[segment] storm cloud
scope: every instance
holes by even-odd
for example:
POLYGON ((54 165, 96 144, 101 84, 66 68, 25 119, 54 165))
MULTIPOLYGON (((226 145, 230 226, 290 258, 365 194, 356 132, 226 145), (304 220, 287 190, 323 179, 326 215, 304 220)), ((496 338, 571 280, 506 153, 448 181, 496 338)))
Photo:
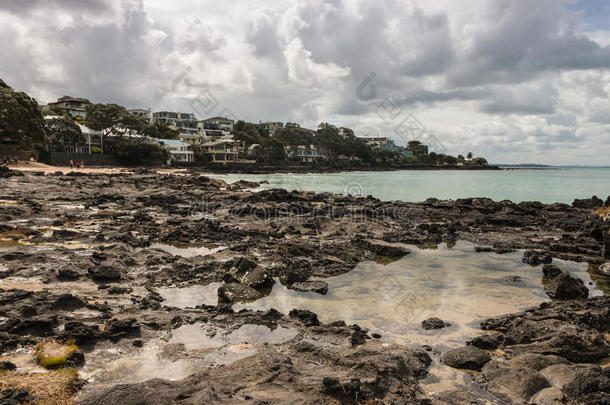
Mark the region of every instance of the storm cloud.
POLYGON ((220 114, 257 122, 261 120, 296 121, 310 128, 323 121, 353 127, 358 134, 385 134, 404 144, 405 137, 398 129, 407 117, 416 117, 423 127, 424 137, 437 140, 447 152, 484 155, 493 162, 534 162, 570 164, 610 164, 610 142, 610 32, 601 15, 609 9, 597 9, 589 3, 572 0, 474 0, 470 2, 401 0, 298 0, 279 2, 257 0, 222 3, 205 0, 189 0, 172 3, 156 0, 90 1, 63 0, 29 1, 6 0, 0 3, 1 78, 15 88, 29 93, 44 103, 66 94, 83 97, 98 102, 116 102, 126 106, 190 111, 201 117, 220 114))

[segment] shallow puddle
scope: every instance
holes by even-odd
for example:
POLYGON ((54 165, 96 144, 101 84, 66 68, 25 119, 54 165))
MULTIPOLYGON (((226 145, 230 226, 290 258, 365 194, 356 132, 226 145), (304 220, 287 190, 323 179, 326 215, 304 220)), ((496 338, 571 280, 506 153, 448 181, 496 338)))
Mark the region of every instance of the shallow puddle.
MULTIPOLYGON (((466 242, 458 242, 452 249, 443 244, 434 250, 410 246, 412 253, 398 261, 386 264, 371 262, 361 263, 351 272, 324 280, 329 284, 328 294, 302 293, 288 289, 279 283, 275 284, 270 295, 252 303, 233 305, 234 310, 249 309, 267 310, 273 307, 284 314, 295 308, 312 310, 324 322, 339 320, 358 324, 382 335, 385 341, 409 345, 430 345, 444 350, 450 347, 458 347, 468 339, 482 333, 478 323, 486 318, 519 311, 549 300, 543 289, 541 267, 532 267, 521 262, 522 252, 503 254, 474 252, 474 245, 466 242), (421 328, 421 321, 432 316, 451 322, 451 327, 434 331, 426 331, 421 328)), ((585 264, 557 260, 553 262, 584 281, 594 295, 602 295, 601 291, 589 284, 591 280, 585 264)))
POLYGON ((156 339, 146 344, 143 349, 129 348, 100 348, 86 355, 87 362, 83 369, 83 373, 89 380, 88 389, 120 383, 133 383, 155 378, 161 378, 171 380, 179 380, 207 368, 222 365, 227 365, 255 354, 257 345, 267 343, 272 344, 281 343, 291 339, 298 334, 295 330, 279 326, 274 329, 261 325, 244 325, 230 333, 226 334, 212 326, 205 324, 194 324, 180 326, 164 339, 156 339))
POLYGON ((223 283, 217 282, 213 282, 206 285, 196 285, 182 288, 174 287, 160 288, 156 291, 164 298, 163 305, 170 307, 185 308, 191 308, 201 304, 210 305, 217 305, 218 301, 218 295, 217 290, 223 283))
POLYGON ((220 251, 227 248, 224 246, 213 248, 203 246, 199 246, 188 244, 178 244, 156 243, 152 243, 150 247, 155 249, 159 249, 171 254, 175 256, 179 256, 187 258, 210 255, 220 251))

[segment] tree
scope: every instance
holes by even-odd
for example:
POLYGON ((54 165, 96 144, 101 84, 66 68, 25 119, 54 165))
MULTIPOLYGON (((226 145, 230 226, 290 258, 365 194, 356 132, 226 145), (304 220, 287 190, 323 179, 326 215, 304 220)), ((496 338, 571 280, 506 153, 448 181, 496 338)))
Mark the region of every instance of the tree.
POLYGON ((460 154, 457 157, 458 164, 459 163, 463 163, 465 160, 464 156, 460 154))
POLYGON ((467 154, 467 158, 468 160, 472 160, 473 156, 473 153, 472 152, 468 152, 467 154))
POLYGON ((426 157, 428 154, 428 149, 427 145, 422 144, 421 142, 416 140, 411 140, 413 141, 409 141, 406 150, 412 152, 415 157, 421 158, 426 157))
POLYGON ((45 142, 45 137, 44 120, 40 109, 36 101, 23 92, 17 92, 0 79, 0 141, 19 145, 23 148, 30 149, 30 148, 41 149, 45 142))
POLYGON ((280 128, 275 131, 273 138, 277 140, 282 143, 282 145, 286 146, 294 153, 300 145, 307 146, 312 145, 314 141, 312 134, 306 130, 300 128, 294 127, 289 127, 287 128, 280 128))
POLYGON ((437 164, 438 160, 437 155, 435 152, 430 152, 428 155, 428 159, 430 163, 435 164, 437 164))
POLYGON ((169 157, 169 153, 165 148, 153 143, 137 140, 119 137, 115 137, 109 139, 105 145, 105 150, 114 154, 124 163, 130 165, 156 165, 167 161, 169 157))
POLYGON ((143 133, 148 136, 155 138, 162 139, 179 139, 179 131, 169 124, 164 122, 159 121, 153 124, 149 124, 146 128, 143 133))
POLYGON ((67 117, 59 117, 45 120, 45 128, 47 135, 47 141, 52 148, 56 150, 63 151, 66 146, 75 146, 80 143, 84 143, 85 139, 79 126, 71 119, 67 117))
POLYGON ((347 151, 345 139, 339 133, 339 129, 331 124, 325 123, 320 123, 315 140, 315 144, 320 148, 325 150, 328 155, 328 157, 331 162, 335 162, 339 155, 347 151))
POLYGON ((233 130, 233 134, 235 139, 242 142, 246 147, 250 146, 254 144, 262 144, 263 138, 259 130, 254 124, 240 120, 235 123, 233 130))
POLYGON ((102 131, 106 134, 111 135, 122 135, 124 131, 120 131, 120 125, 125 118, 125 115, 129 114, 125 108, 116 104, 98 104, 89 104, 86 108, 86 126, 87 126, 95 130, 102 131))
POLYGON ((261 162, 268 163, 276 164, 284 161, 286 157, 284 149, 284 145, 276 139, 272 138, 265 138, 263 142, 259 148, 257 148, 257 161, 261 162))
POLYGON ((477 157, 473 159, 474 164, 478 165, 479 166, 487 166, 488 164, 487 160, 485 158, 481 157, 477 157))

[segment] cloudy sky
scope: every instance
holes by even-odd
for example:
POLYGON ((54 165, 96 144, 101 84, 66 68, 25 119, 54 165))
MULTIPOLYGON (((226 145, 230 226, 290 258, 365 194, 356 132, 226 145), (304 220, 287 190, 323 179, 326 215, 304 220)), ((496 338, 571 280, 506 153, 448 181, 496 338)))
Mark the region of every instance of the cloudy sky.
POLYGON ((126 106, 194 112, 200 117, 228 115, 249 121, 295 121, 313 129, 321 121, 354 128, 358 135, 388 135, 400 144, 417 137, 438 151, 455 154, 471 151, 498 163, 610 164, 610 3, 606 0, 377 0, 212 1, 204 0, 169 1, 155 0, 92 1, 86 0, 1 0, 0 7, 1 78, 14 88, 28 93, 45 103, 65 94, 87 98, 95 102, 115 102, 126 106))

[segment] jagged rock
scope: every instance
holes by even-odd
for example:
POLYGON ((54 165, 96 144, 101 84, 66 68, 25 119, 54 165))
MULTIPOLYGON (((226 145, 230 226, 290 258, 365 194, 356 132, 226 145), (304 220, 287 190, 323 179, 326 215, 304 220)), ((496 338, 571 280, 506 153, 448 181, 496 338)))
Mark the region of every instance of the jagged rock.
POLYGON ((467 346, 460 348, 454 349, 444 353, 441 358, 444 363, 452 367, 461 369, 480 370, 483 365, 491 359, 490 355, 484 350, 471 346, 467 346))
POLYGON ((57 276, 59 280, 75 280, 81 277, 81 272, 77 271, 75 267, 71 266, 67 265, 69 266, 65 266, 58 270, 57 276))
POLYGON ((364 239, 362 242, 363 246, 368 249, 380 256, 393 257, 402 257, 412 252, 409 249, 399 244, 391 243, 386 242, 382 240, 368 239, 364 239))
POLYGON ((105 334, 108 339, 114 342, 118 342, 120 339, 130 337, 140 337, 140 326, 136 319, 132 318, 124 319, 119 319, 113 318, 106 322, 105 330, 105 334))
POLYGON ((550 366, 557 364, 568 364, 567 360, 559 356, 551 355, 545 355, 533 353, 525 353, 516 356, 509 361, 510 367, 515 368, 530 368, 534 370, 539 371, 550 366))
POLYGON ((545 264, 543 267, 543 276, 546 278, 551 279, 555 277, 560 274, 562 272, 560 268, 554 265, 549 264, 545 264))
POLYGON ((258 290, 269 288, 275 283, 268 271, 254 261, 243 257, 238 259, 228 273, 224 276, 223 280, 227 283, 240 283, 258 290))
POLYGON ((516 368, 508 367, 501 363, 494 361, 485 365, 482 371, 482 375, 486 383, 486 388, 488 391, 510 403, 520 404, 525 403, 535 394, 541 390, 550 386, 549 382, 538 372, 530 368, 516 368))
POLYGON ((451 323, 444 321, 439 318, 433 317, 425 320, 421 322, 422 326, 423 329, 427 330, 440 329, 451 326, 451 323))
POLYGON ((599 266, 598 271, 600 273, 605 275, 610 276, 610 262, 607 262, 599 266))
POLYGON ((313 326, 319 326, 320 323, 316 314, 312 312, 307 310, 302 310, 294 309, 290 311, 289 316, 295 318, 299 319, 304 325, 308 327, 313 326))
POLYGON ((303 292, 315 292, 323 295, 327 294, 328 290, 328 284, 323 281, 307 281, 303 282, 296 282, 290 285, 289 288, 296 291, 303 292))
POLYGON ((527 250, 529 251, 525 251, 522 260, 525 263, 535 266, 545 263, 551 263, 552 259, 551 255, 547 252, 542 252, 531 250, 527 250))
POLYGON ((588 297, 589 292, 587 288, 581 280, 576 278, 571 277, 567 270, 556 276, 543 287, 548 296, 554 299, 562 300, 579 299, 583 299, 588 297))
POLYGON ((17 366, 13 363, 9 361, 0 361, 0 370, 8 371, 12 371, 17 369, 17 366))
POLYGON ((540 373, 554 386, 561 388, 575 381, 578 376, 584 375, 588 375, 596 366, 590 364, 588 365, 574 365, 561 363, 559 364, 552 365, 541 370, 540 373))
POLYGON ((597 197, 598 196, 593 196, 592 198, 588 199, 575 199, 572 204, 573 207, 578 208, 591 208, 600 207, 604 205, 604 201, 597 197))
POLYGON ((88 272, 92 280, 97 281, 103 282, 110 281, 117 281, 121 279, 121 271, 117 268, 113 266, 103 265, 93 266, 88 269, 88 272))
POLYGON ((245 302, 249 302, 254 301, 263 297, 262 293, 247 285, 238 283, 230 283, 228 284, 224 284, 218 288, 218 296, 221 302, 228 303, 245 302))
POLYGON ((492 335, 487 334, 474 338, 466 344, 477 347, 481 349, 489 350, 493 350, 498 348, 504 341, 504 335, 500 334, 494 334, 492 335))

